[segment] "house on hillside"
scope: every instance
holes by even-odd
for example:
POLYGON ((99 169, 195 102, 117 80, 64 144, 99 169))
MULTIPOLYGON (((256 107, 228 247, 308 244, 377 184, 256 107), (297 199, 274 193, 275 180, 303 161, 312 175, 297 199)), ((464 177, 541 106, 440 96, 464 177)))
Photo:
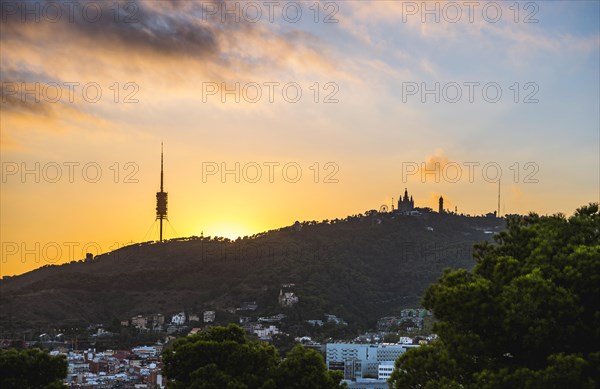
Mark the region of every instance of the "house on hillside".
POLYGON ((286 292, 284 293, 281 288, 280 291, 278 299, 280 305, 284 307, 289 307, 295 304, 299 301, 298 297, 292 292, 286 292))
POLYGON ((173 325, 178 325, 176 326, 183 325, 186 321, 186 316, 184 312, 181 312, 172 316, 171 323, 173 325))

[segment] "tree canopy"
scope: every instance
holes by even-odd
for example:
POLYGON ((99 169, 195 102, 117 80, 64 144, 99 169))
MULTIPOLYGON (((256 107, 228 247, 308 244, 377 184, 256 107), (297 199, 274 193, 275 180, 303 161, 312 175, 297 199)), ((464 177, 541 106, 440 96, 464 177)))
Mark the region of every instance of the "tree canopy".
POLYGON ((18 350, 14 349, 0 350, 0 386, 4 389, 51 389, 64 387, 62 381, 67 375, 67 362, 64 355, 55 356, 51 356, 48 352, 37 349, 18 350))
POLYGON ((231 324, 226 327, 213 327, 204 332, 179 339, 163 353, 163 372, 169 378, 169 389, 187 388, 192 389, 251 389, 255 388, 268 389, 306 388, 325 389, 337 388, 342 377, 336 373, 327 371, 321 355, 313 350, 306 349, 300 345, 291 350, 283 361, 280 360, 278 353, 274 346, 247 340, 243 329, 236 325, 231 324))
POLYGON ((296 389, 303 389, 307 388, 316 389, 322 389, 339 388, 339 382, 343 379, 343 374, 338 371, 327 371, 321 354, 314 350, 306 348, 301 345, 296 345, 286 356, 286 357, 279 365, 275 373, 275 380, 277 384, 277 388, 296 389))
POLYGON ((396 361, 396 367, 390 380, 394 388, 507 388, 594 388, 600 385, 600 253, 600 216, 597 204, 591 204, 577 210, 570 219, 561 214, 550 216, 529 215, 508 217, 507 229, 495 237, 497 244, 484 243, 476 246, 474 254, 477 262, 473 270, 446 270, 440 280, 428 288, 423 299, 423 305, 432 311, 437 319, 434 328, 440 339, 432 344, 409 351, 396 361))

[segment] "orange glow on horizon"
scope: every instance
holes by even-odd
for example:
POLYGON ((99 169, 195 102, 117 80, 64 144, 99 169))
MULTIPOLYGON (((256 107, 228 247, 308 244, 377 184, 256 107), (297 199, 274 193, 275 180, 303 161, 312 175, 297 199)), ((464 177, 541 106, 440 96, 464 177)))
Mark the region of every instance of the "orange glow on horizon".
MULTIPOLYGON (((498 185, 493 182, 496 165, 501 176, 501 213, 572 214, 577 207, 600 200, 598 90, 598 46, 597 2, 544 2, 543 23, 514 23, 513 3, 499 3, 505 13, 497 24, 485 20, 423 23, 419 14, 404 21, 400 2, 339 2, 338 23, 316 23, 308 2, 300 22, 263 20, 241 24, 216 17, 202 21, 195 2, 136 1, 145 23, 88 24, 83 19, 31 22, 33 15, 4 15, 0 38, 1 56, 0 148, 3 168, 0 188, 1 276, 20 274, 45 265, 80 260, 88 252, 103 253, 131 243, 159 239, 155 222, 156 193, 160 185, 160 144, 164 141, 164 189, 168 194, 168 221, 164 230, 166 239, 201 235, 234 239, 288 226, 296 221, 334 220, 395 204, 406 187, 416 206, 437 209, 440 194, 447 210, 477 216, 497 210, 498 185), (485 83, 498 83, 501 99, 493 102, 482 93, 485 83), (465 83, 479 84, 471 102, 465 83), (406 83, 423 90, 407 96, 406 83), (458 85, 462 98, 449 103, 458 85), (406 163, 412 167, 408 177, 403 169, 406 163), (206 166, 219 169, 207 175, 206 166)), ((99 2, 106 16, 114 16, 110 2, 99 2)))

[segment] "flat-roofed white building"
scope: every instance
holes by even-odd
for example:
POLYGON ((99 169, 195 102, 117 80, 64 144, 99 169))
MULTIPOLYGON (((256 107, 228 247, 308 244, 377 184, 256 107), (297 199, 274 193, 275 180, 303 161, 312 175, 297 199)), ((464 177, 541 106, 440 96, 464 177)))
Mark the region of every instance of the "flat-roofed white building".
POLYGON ((379 365, 385 362, 391 362, 392 366, 398 357, 406 351, 406 346, 398 344, 364 344, 342 343, 330 343, 326 345, 326 362, 328 370, 338 370, 344 372, 344 379, 353 379, 367 377, 379 377, 379 365))
POLYGON ((379 364, 378 369, 378 379, 381 380, 388 380, 390 377, 394 369, 394 362, 388 361, 379 364))

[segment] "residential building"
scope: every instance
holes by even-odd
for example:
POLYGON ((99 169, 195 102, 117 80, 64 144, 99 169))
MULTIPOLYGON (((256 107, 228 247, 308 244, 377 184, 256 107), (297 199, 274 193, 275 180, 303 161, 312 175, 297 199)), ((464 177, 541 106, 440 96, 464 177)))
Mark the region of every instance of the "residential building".
POLYGON ((278 299, 280 305, 286 307, 292 306, 292 305, 296 304, 299 300, 297 296, 292 292, 284 292, 280 288, 280 293, 278 299))
POLYGON ((186 316, 184 312, 180 312, 172 317, 171 322, 172 325, 183 325, 186 321, 186 316))
POLYGON ((253 332, 261 339, 268 339, 272 337, 272 335, 279 334, 279 330, 276 326, 272 325, 268 327, 262 327, 262 325, 258 325, 254 330, 253 332))
POLYGON ((271 323, 279 322, 285 318, 286 316, 283 314, 279 313, 279 314, 273 316, 265 317, 260 317, 258 318, 258 322, 262 322, 271 323))
POLYGON ((203 319, 204 323, 210 323, 214 322, 215 318, 215 311, 205 311, 203 314, 203 319))
POLYGON ((378 379, 381 380, 385 380, 387 381, 390 377, 394 369, 394 362, 388 361, 386 361, 379 364, 378 369, 378 379))
POLYGON ((406 351, 406 346, 397 344, 364 344, 342 343, 330 343, 326 345, 326 365, 329 370, 341 370, 344 374, 344 379, 354 379, 366 377, 378 377, 379 373, 379 365, 385 362, 389 362, 393 363, 398 357, 406 351))
POLYGON ((327 322, 332 322, 338 325, 347 325, 348 323, 341 318, 339 318, 335 315, 329 314, 325 314, 325 318, 327 322))
POLYGON ((132 326, 139 329, 146 329, 147 327, 147 318, 142 315, 138 315, 131 318, 131 326, 132 326))

